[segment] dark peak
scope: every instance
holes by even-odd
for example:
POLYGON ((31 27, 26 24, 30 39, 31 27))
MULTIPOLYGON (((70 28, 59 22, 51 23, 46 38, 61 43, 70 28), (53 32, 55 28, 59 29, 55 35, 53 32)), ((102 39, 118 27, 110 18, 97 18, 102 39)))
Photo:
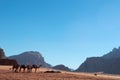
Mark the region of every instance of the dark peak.
POLYGON ((2 47, 1 49, 0 47, 0 51, 3 51, 2 47))
POLYGON ((112 51, 111 51, 108 53, 104 55, 103 54, 103 58, 119 58, 120 56, 120 47, 116 48, 113 48, 112 51))
POLYGON ((20 54, 21 55, 30 55, 40 57, 42 57, 41 53, 37 51, 27 51, 20 54))
POLYGON ((0 59, 5 59, 6 58, 4 50, 1 48, 0 49, 0 59))
POLYGON ((85 60, 87 61, 92 61, 101 59, 103 57, 90 57, 85 60))
POLYGON ((120 51, 120 46, 118 48, 120 51))
POLYGON ((113 48, 111 52, 119 52, 120 51, 120 47, 118 48, 113 48))
POLYGON ((65 65, 61 64, 55 66, 63 67, 67 67, 65 65))
POLYGON ((112 51, 115 51, 119 49, 120 48, 116 49, 118 48, 113 48, 112 51))
POLYGON ((71 71, 69 68, 62 64, 58 65, 57 65, 52 68, 55 69, 67 71, 71 71))
POLYGON ((36 51, 26 51, 21 54, 40 54, 40 52, 36 51))

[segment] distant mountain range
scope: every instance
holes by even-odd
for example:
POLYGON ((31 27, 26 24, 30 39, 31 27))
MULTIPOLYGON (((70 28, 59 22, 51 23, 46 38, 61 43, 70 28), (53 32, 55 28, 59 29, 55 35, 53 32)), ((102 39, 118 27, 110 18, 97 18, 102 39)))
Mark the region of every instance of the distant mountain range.
POLYGON ((80 67, 75 71, 80 72, 101 72, 113 74, 120 74, 120 46, 119 48, 115 48, 110 52, 106 54, 101 57, 93 57, 87 58, 85 62, 83 64, 82 62, 82 66, 81 64, 80 67))
MULTIPOLYGON (((118 48, 114 48, 113 50, 106 54, 100 57, 92 57, 88 58, 80 65, 78 69, 74 70, 77 72, 101 72, 113 74, 120 74, 120 47, 118 48)), ((9 57, 6 57, 4 52, 3 49, 0 48, 0 57, 1 61, 3 59, 9 59, 9 62, 12 58, 14 60, 18 60, 16 61, 20 64, 35 64, 40 65, 40 64, 44 66, 45 67, 56 69, 61 70, 67 71, 71 71, 72 70, 67 67, 63 65, 57 65, 53 67, 49 64, 45 62, 44 58, 41 54, 40 52, 34 51, 27 51, 22 53, 18 55, 14 55, 9 57)))
POLYGON ((14 55, 7 58, 12 59, 18 60, 16 61, 20 64, 33 64, 42 65, 42 66, 55 69, 67 71, 69 71, 71 70, 67 67, 63 65, 58 65, 53 67, 49 64, 44 61, 44 57, 42 57, 41 53, 36 51, 26 51, 28 52, 24 52, 18 55, 14 55))
POLYGON ((10 65, 17 64, 17 63, 22 65, 23 64, 33 64, 42 65, 44 67, 56 69, 61 70, 67 71, 71 71, 69 68, 63 65, 57 65, 53 67, 49 64, 45 62, 44 58, 41 54, 40 52, 36 51, 27 51, 20 54, 7 57, 6 56, 4 51, 1 47, 0 49, 0 65, 10 65))
POLYGON ((14 55, 7 58, 12 59, 18 60, 16 61, 20 64, 34 64, 41 65, 45 67, 51 67, 51 65, 45 62, 44 57, 42 57, 42 56, 39 52, 35 51, 26 51, 28 52, 24 52, 18 55, 14 55))

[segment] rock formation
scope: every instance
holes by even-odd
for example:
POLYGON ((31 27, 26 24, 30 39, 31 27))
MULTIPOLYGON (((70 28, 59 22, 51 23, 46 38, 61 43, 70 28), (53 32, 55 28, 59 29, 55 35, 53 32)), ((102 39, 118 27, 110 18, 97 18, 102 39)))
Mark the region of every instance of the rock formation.
POLYGON ((1 47, 0 49, 0 59, 5 59, 6 57, 3 49, 1 47))
POLYGON ((51 67, 51 65, 45 62, 44 57, 42 57, 42 56, 39 52, 35 51, 26 51, 28 52, 24 52, 18 55, 16 55, 8 57, 10 59, 16 59, 19 64, 34 64, 41 65, 45 67, 51 67))
POLYGON ((106 54, 101 57, 95 57, 87 58, 84 63, 82 63, 78 69, 75 71, 80 72, 101 72, 113 74, 120 74, 120 48, 116 49, 118 48, 114 48, 113 50, 106 54))
POLYGON ((17 61, 13 59, 7 59, 7 56, 6 58, 5 53, 3 49, 1 47, 0 49, 0 65, 12 65, 17 64, 17 61))

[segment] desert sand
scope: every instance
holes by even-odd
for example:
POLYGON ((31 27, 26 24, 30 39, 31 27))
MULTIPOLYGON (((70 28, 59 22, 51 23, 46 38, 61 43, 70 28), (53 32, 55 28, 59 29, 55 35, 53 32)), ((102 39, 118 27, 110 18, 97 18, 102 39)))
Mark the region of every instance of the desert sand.
POLYGON ((50 71, 53 69, 41 68, 35 73, 34 70, 30 73, 26 72, 17 72, 19 73, 12 72, 11 68, 13 67, 9 66, 0 66, 0 80, 120 80, 120 75, 113 75, 103 74, 99 74, 96 76, 95 77, 94 73, 80 73, 70 72, 60 71, 63 73, 44 73, 44 72, 49 70, 50 71))

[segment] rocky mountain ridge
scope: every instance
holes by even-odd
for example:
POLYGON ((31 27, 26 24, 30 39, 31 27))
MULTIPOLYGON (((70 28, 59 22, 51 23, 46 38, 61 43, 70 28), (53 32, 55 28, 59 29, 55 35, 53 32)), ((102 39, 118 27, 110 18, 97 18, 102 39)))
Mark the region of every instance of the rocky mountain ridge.
POLYGON ((13 59, 8 59, 5 54, 4 50, 1 48, 0 49, 0 65, 10 65, 17 64, 17 61, 13 59))
POLYGON ((4 51, 1 47, 0 49, 0 59, 6 59, 6 56, 4 51))
POLYGON ((45 62, 44 57, 42 57, 41 53, 37 51, 28 51, 24 52, 18 55, 14 55, 7 58, 12 59, 16 59, 19 64, 34 64, 41 65, 45 67, 51 67, 51 65, 45 62))
POLYGON ((14 63, 17 64, 17 63, 20 64, 32 64, 43 65, 41 66, 46 67, 56 69, 68 71, 69 71, 71 70, 67 67, 63 65, 57 65, 53 67, 49 64, 45 62, 44 58, 41 54, 40 52, 36 51, 27 51, 17 55, 13 55, 8 57, 7 58, 4 51, 1 47, 0 50, 0 64, 3 65, 13 65, 14 63))
POLYGON ((120 74, 120 69, 119 71, 120 65, 120 48, 114 48, 113 50, 106 54, 100 57, 91 57, 86 59, 85 62, 82 63, 76 71, 79 72, 101 72, 113 74, 120 74))

